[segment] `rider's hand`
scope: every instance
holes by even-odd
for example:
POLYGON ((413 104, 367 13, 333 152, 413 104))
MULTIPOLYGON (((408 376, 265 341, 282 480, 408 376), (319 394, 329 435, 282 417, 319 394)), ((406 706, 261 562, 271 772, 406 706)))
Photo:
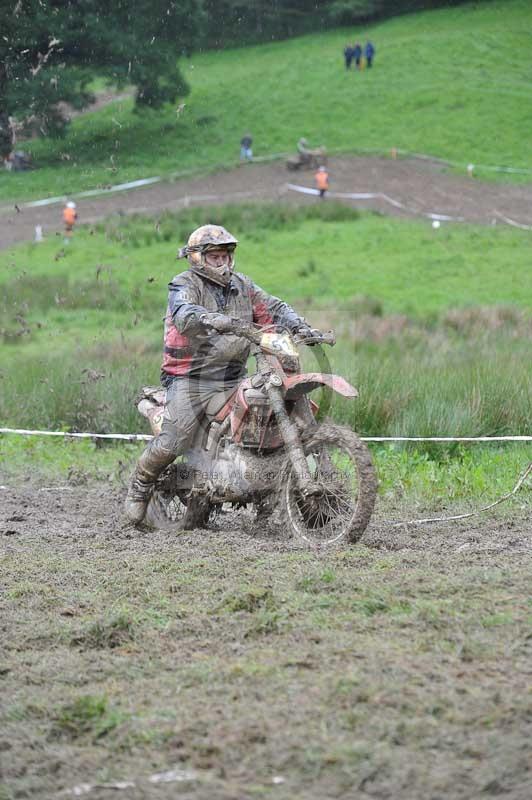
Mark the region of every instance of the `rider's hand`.
POLYGON ((300 325, 298 329, 296 330, 296 334, 300 337, 303 343, 308 343, 304 340, 314 340, 308 342, 309 347, 319 343, 317 340, 321 339, 322 333, 316 329, 311 328, 307 323, 300 325))
POLYGON ((220 333, 224 333, 233 331, 235 326, 235 321, 229 316, 219 313, 212 312, 214 313, 201 314, 200 321, 206 326, 214 329, 220 333))

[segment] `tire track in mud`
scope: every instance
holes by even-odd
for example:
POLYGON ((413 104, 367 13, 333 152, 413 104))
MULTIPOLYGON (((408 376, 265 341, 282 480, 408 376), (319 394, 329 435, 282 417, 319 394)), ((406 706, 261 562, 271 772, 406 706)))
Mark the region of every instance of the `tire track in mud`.
MULTIPOLYGON (((111 549, 121 550, 125 541, 129 542, 126 548, 163 552, 169 543, 188 554, 195 548, 215 554, 220 538, 233 544, 239 551, 247 550, 252 554, 310 550, 305 542, 289 535, 285 524, 274 522, 257 526, 249 512, 239 510, 224 512, 216 517, 207 530, 185 532, 174 530, 171 525, 156 530, 136 529, 127 522, 121 512, 125 490, 93 481, 81 486, 64 484, 56 487, 45 487, 5 477, 0 490, 0 539, 4 547, 25 550, 34 541, 48 540, 56 548, 69 550, 87 537, 97 536, 106 540, 111 549)), ((467 553, 474 563, 491 563, 496 554, 524 555, 532 552, 532 507, 515 506, 498 513, 457 521, 444 521, 423 527, 394 527, 387 522, 390 517, 410 519, 413 512, 406 507, 383 509, 377 500, 377 509, 360 541, 367 547, 391 551, 407 549, 429 551, 446 555, 467 553)), ((315 557, 327 559, 327 554, 336 548, 330 546, 315 557)), ((349 545, 339 542, 341 548, 349 545)))

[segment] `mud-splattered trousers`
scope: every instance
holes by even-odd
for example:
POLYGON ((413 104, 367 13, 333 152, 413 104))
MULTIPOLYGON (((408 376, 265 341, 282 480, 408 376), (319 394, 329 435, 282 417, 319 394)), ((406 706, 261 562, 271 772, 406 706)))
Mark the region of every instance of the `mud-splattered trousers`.
POLYGON ((150 442, 139 460, 136 474, 144 483, 153 483, 162 470, 177 457, 189 449, 202 422, 214 416, 222 407, 245 374, 250 343, 234 335, 208 331, 200 320, 202 314, 215 312, 263 325, 280 324, 294 332, 305 322, 289 305, 262 290, 247 277, 235 272, 228 287, 222 287, 206 279, 192 270, 188 270, 174 278, 169 285, 169 298, 165 322, 162 382, 168 389, 167 402, 161 434, 150 442))

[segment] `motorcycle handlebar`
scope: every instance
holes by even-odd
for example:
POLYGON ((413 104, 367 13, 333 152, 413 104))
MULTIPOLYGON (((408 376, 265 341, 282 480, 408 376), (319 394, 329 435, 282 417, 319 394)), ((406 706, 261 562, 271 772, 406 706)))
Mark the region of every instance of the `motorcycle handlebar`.
POLYGON ((316 344, 326 344, 333 347, 336 343, 336 339, 334 331, 322 332, 315 330, 312 331, 312 336, 299 340, 301 344, 305 344, 309 345, 316 344))
MULTIPOLYGON (((231 318, 232 324, 226 328, 224 323, 224 330, 219 332, 226 333, 232 333, 247 339, 254 344, 260 346, 263 331, 257 328, 254 324, 235 318, 231 318)), ((332 330, 324 333, 313 329, 310 336, 306 336, 303 338, 298 338, 296 333, 296 342, 309 345, 318 344, 326 344, 330 346, 334 346, 336 342, 336 337, 332 330)), ((209 325, 209 314, 203 314, 199 319, 205 324, 209 325)), ((216 329, 215 325, 211 326, 216 329)))

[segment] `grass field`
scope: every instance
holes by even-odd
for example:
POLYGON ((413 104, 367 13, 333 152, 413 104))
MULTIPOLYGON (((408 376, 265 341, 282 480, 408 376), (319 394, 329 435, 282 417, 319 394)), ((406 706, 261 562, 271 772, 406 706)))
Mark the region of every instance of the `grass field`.
MULTIPOLYGON (((253 133, 255 156, 292 151, 300 135, 335 152, 374 151, 389 153, 392 148, 429 154, 461 164, 496 165, 532 170, 532 158, 528 144, 532 115, 528 101, 532 51, 530 45, 532 9, 528 0, 501 0, 399 17, 368 28, 342 29, 283 42, 228 51, 197 54, 181 64, 192 89, 181 114, 172 106, 152 115, 132 113, 132 101, 127 99, 75 119, 65 141, 33 141, 23 145, 32 151, 38 169, 30 174, 0 174, 0 199, 21 199, 70 193, 153 175, 165 175, 186 170, 207 170, 237 162, 239 140, 247 128, 253 133), (345 73, 342 51, 346 41, 370 35, 377 47, 375 68, 358 74, 345 73)), ((505 175, 504 180, 530 180, 530 175, 505 175)), ((496 173, 477 167, 478 176, 494 178, 496 173)))
MULTIPOLYGON (((392 220, 332 205, 301 210, 279 206, 234 207, 209 211, 210 217, 224 221, 242 240, 238 258, 242 268, 267 290, 279 294, 304 311, 313 325, 338 329, 340 344, 326 354, 335 370, 350 379, 362 392, 357 404, 336 403, 331 413, 366 435, 488 435, 528 432, 531 398, 529 361, 532 294, 528 234, 505 228, 450 227, 435 233, 423 223, 392 220)), ((138 431, 139 421, 132 400, 141 384, 157 383, 167 282, 182 266, 173 260, 178 245, 201 218, 196 210, 176 217, 165 216, 156 230, 153 221, 141 219, 116 220, 94 231, 80 230, 67 247, 53 238, 40 245, 26 245, 0 255, 0 280, 5 301, 0 311, 3 345, 1 417, 12 425, 101 431, 138 431)))

